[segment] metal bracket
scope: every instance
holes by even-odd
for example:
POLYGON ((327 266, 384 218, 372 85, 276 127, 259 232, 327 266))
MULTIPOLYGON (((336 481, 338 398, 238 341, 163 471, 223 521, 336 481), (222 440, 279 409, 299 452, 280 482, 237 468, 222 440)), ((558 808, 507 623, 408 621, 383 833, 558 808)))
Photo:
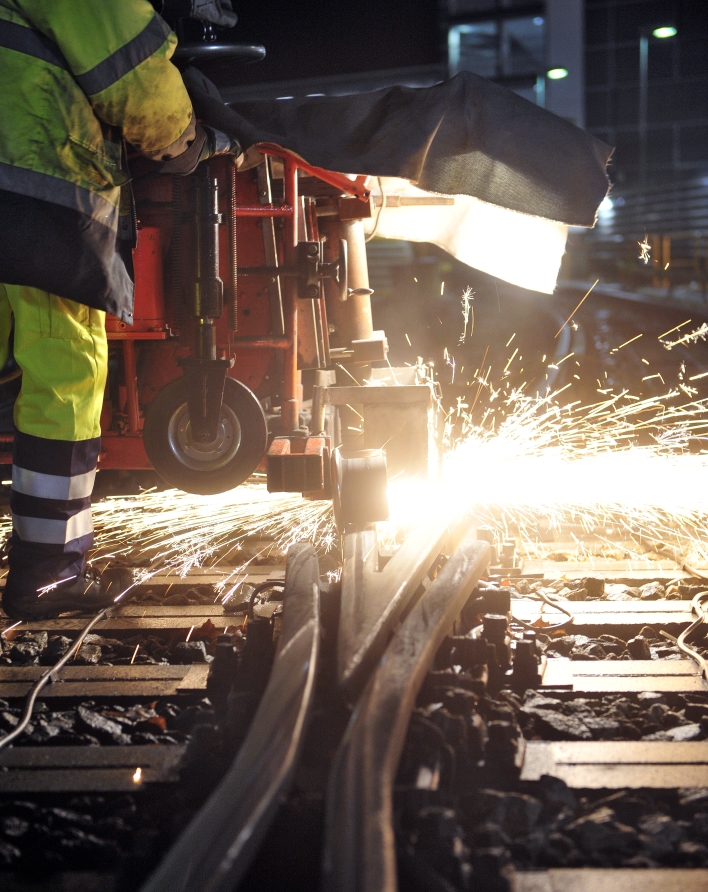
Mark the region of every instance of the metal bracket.
MULTIPOLYGON (((346 240, 341 239, 339 254, 336 260, 329 262, 323 261, 323 243, 319 241, 311 241, 299 242, 297 246, 297 260, 294 266, 284 266, 268 265, 239 268, 239 274, 246 276, 267 276, 275 278, 286 277, 298 279, 298 298, 313 300, 321 298, 321 283, 323 279, 331 279, 337 287, 339 300, 346 301, 349 294, 347 283, 348 277, 348 252, 346 240)), ((360 293, 360 289, 355 293, 360 293)))
POLYGON ((216 439, 221 411, 226 372, 234 364, 232 359, 200 360, 188 358, 180 360, 186 383, 191 436, 198 442, 209 443, 216 439))
POLYGON ((313 499, 329 499, 331 495, 330 460, 330 440, 327 436, 293 437, 274 437, 267 454, 267 487, 269 492, 299 492, 313 499))

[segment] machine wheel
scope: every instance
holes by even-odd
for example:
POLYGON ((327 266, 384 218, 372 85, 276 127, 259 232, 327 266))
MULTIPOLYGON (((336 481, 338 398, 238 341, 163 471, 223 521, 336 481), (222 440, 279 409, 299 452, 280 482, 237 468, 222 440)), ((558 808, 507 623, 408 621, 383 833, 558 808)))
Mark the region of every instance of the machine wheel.
POLYGON ((204 495, 219 493, 235 488, 247 479, 257 467, 267 448, 267 424, 261 405, 255 395, 241 382, 229 377, 225 380, 222 408, 217 438, 211 443, 203 444, 193 440, 190 434, 185 378, 181 377, 174 380, 161 390, 148 408, 144 428, 144 443, 147 454, 157 473, 168 483, 187 492, 204 495))

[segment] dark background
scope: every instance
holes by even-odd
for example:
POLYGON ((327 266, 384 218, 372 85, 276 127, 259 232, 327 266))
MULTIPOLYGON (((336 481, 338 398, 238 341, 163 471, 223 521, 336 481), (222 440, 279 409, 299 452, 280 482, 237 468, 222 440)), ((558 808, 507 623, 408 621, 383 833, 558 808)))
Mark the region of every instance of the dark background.
POLYGON ((243 83, 254 83, 432 64, 443 60, 446 49, 439 9, 435 0, 353 0, 346 2, 331 0, 307 0, 299 2, 240 2, 234 4, 240 19, 235 31, 239 40, 250 40, 265 45, 268 54, 262 63, 242 69, 239 76, 243 83))
MULTIPOLYGON (((649 39, 648 174, 656 184, 708 172, 708 2, 699 0, 585 0, 585 36, 586 128, 616 147, 611 174, 618 184, 632 186, 638 177, 639 29, 673 23, 679 35, 669 40, 649 39)), ((232 33, 221 32, 220 39, 264 44, 267 52, 265 61, 218 73, 215 79, 222 85, 238 86, 433 66, 444 72, 447 61, 447 30, 455 25, 546 14, 546 3, 523 0, 305 0, 299 2, 234 0, 239 22, 232 33)))

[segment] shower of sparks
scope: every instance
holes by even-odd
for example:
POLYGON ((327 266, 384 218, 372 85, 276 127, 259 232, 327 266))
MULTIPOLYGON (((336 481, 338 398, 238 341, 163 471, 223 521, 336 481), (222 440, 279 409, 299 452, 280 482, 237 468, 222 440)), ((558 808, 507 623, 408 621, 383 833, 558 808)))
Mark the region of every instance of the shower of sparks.
MULTIPOLYGON (((217 588, 220 599, 227 601, 238 584, 244 580, 250 565, 268 560, 279 563, 291 545, 299 541, 312 541, 323 555, 335 548, 337 538, 330 502, 307 500, 297 493, 270 494, 263 483, 245 483, 233 491, 211 496, 197 496, 176 490, 148 491, 136 496, 110 497, 93 505, 93 520, 99 546, 90 557, 99 567, 108 557, 143 566, 136 574, 134 585, 146 584, 157 574, 182 578, 195 568, 217 568, 225 575, 217 588)), ((11 519, 2 517, 2 532, 9 532, 11 519)))
POLYGON ((474 313, 472 305, 474 294, 473 290, 468 286, 462 294, 461 302, 463 321, 464 322, 463 331, 460 338, 459 343, 463 344, 466 340, 468 336, 471 337, 474 329, 474 313))
POLYGON ((703 494, 708 490, 708 452, 691 454, 688 441, 708 434, 708 400, 672 407, 681 393, 675 389, 655 398, 638 400, 624 391, 593 405, 561 404, 556 396, 543 399, 522 396, 518 391, 507 394, 505 409, 509 410, 496 425, 488 413, 482 427, 468 417, 461 433, 444 458, 441 482, 433 487, 392 482, 389 489, 392 518, 388 526, 408 526, 444 507, 451 517, 471 513, 503 538, 516 534, 529 551, 538 548, 543 532, 573 525, 602 545, 608 542, 608 529, 629 541, 634 558, 669 542, 679 552, 700 562, 708 559, 708 508, 703 494), (644 435, 647 445, 636 443, 644 435))
POLYGON ((662 342, 664 347, 668 350, 680 345, 686 345, 696 343, 700 340, 705 341, 708 334, 708 323, 704 323, 693 331, 684 335, 676 340, 668 342, 662 342))
MULTIPOLYGON (((569 384, 549 393, 538 382, 536 394, 513 370, 522 361, 514 350, 499 382, 493 378, 485 356, 473 379, 474 399, 458 397, 456 406, 446 413, 441 436, 441 473, 434 485, 396 479, 389 481, 390 520, 378 525, 381 548, 395 548, 407 531, 441 512, 451 518, 467 514, 494 528, 500 538, 517 537, 525 554, 542 553, 547 532, 569 526, 585 539, 577 545, 579 557, 589 554, 587 541, 611 551, 618 535, 632 558, 666 545, 694 565, 708 560, 708 403, 687 383, 704 377, 702 372, 688 378, 682 362, 675 384, 665 384, 660 395, 644 398, 608 385, 598 387, 600 400, 586 405, 572 398, 569 384)), ((200 497, 176 490, 148 491, 136 496, 106 498, 93 506, 98 545, 91 558, 97 565, 116 560, 138 567, 133 585, 146 583, 157 574, 179 579, 198 567, 222 573, 216 598, 227 603, 254 564, 281 563, 291 544, 310 540, 322 555, 337 554, 338 539, 329 501, 310 501, 295 493, 268 493, 263 483, 249 482, 228 493, 200 497)), ((707 334, 699 329, 681 339, 691 345, 707 334)), ((11 519, 0 518, 0 532, 9 532, 11 519)), ((642 380, 665 380, 658 372, 642 380)), ((454 371, 454 360, 447 353, 446 360, 454 371)), ((569 352, 555 367, 574 356, 569 352)), ((326 570, 334 580, 338 570, 326 570)))
POLYGON ((637 243, 639 247, 640 251, 638 258, 646 265, 650 264, 651 258, 651 246, 648 242, 647 235, 642 242, 637 243))

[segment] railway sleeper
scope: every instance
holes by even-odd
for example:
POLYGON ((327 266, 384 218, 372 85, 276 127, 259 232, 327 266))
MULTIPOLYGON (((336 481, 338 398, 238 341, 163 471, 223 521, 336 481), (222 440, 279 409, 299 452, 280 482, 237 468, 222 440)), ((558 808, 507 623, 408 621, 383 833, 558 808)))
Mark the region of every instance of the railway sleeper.
MULTIPOLYGON (((393 788, 392 830, 396 841, 396 877, 393 885, 379 884, 376 888, 411 890, 551 892, 616 890, 701 890, 708 887, 708 693, 698 666, 662 635, 673 612, 672 629, 685 629, 693 617, 685 610, 680 621, 674 611, 681 601, 605 605, 588 621, 578 623, 578 615, 591 616, 593 603, 562 602, 575 613, 575 623, 543 632, 563 619, 558 610, 531 608, 511 598, 511 613, 536 623, 536 646, 543 657, 536 686, 514 685, 511 671, 474 663, 481 650, 468 644, 477 618, 467 609, 436 653, 435 660, 418 691, 393 788), (610 625, 598 621, 603 612, 610 625)), ((705 629, 700 628, 690 643, 699 653, 706 654, 705 629)))

